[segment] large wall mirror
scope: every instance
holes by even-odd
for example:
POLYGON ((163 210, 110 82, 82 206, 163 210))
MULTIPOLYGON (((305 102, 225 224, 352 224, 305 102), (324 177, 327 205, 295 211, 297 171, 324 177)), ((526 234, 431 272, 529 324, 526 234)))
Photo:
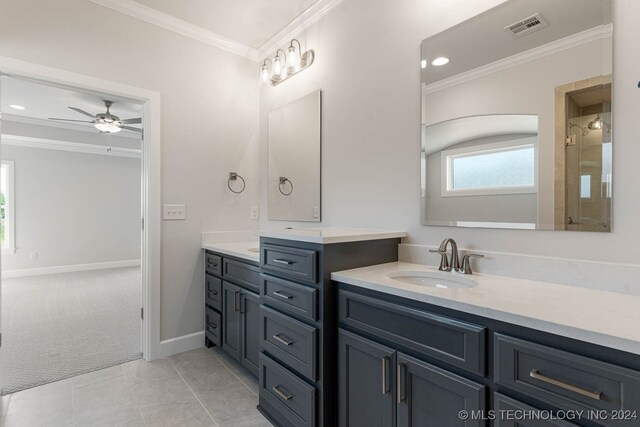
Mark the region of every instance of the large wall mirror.
POLYGON ((612 122, 611 105, 612 63, 612 0, 510 0, 484 13, 422 41, 421 83, 422 97, 421 204, 423 224, 428 225, 605 232, 611 231, 612 183, 612 122))
POLYGON ((321 163, 321 93, 319 90, 270 112, 268 118, 269 148, 268 216, 270 220, 277 220, 319 222, 321 218, 321 163))

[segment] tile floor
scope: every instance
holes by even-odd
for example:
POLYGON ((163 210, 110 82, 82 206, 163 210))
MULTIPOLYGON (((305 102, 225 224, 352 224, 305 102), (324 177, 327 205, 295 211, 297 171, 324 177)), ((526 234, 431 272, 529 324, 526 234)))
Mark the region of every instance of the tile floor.
POLYGON ((218 348, 209 349, 201 348, 149 363, 139 360, 8 395, 2 397, 0 409, 2 427, 26 426, 30 427, 103 426, 203 426, 266 427, 272 425, 256 410, 258 386, 257 380, 218 348))

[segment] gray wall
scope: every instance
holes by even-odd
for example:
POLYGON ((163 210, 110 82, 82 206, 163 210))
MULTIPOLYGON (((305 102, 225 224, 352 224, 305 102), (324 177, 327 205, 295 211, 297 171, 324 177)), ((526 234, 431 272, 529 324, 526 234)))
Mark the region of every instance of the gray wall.
POLYGON ((1 158, 14 161, 15 191, 15 217, 16 253, 2 256, 2 271, 139 259, 140 233, 140 189, 141 159, 21 147, 3 145, 1 158), (29 260, 29 252, 38 252, 37 260, 29 260))

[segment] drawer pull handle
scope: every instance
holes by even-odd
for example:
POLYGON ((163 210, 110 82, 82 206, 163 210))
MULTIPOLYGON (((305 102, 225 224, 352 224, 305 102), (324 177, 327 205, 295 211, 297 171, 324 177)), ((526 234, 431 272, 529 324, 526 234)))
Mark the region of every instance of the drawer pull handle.
POLYGON ((279 385, 271 387, 273 388, 271 389, 283 399, 286 401, 291 400, 294 396, 282 391, 280 385, 279 385))
POLYGON ((568 390, 586 397, 596 400, 601 400, 602 396, 602 392, 596 391, 590 391, 555 379, 542 374, 536 369, 532 369, 530 373, 530 377, 549 384, 559 387, 563 389, 568 390))
POLYGON ((404 392, 404 385, 402 379, 403 368, 403 364, 398 364, 397 367, 397 403, 401 403, 405 399, 404 392))
POLYGON ((215 290, 211 290, 210 289, 209 294, 214 296, 218 295, 218 292, 215 290))
POLYGON ((389 357, 386 356, 382 358, 382 394, 385 395, 389 390, 388 391, 387 376, 387 371, 388 367, 389 357))
POLYGON ((218 326, 214 325, 208 324, 207 327, 208 330, 213 333, 217 327, 218 326))
POLYGON ((293 295, 291 295, 284 293, 280 291, 274 291, 273 294, 274 295, 280 298, 284 299, 289 300, 293 298, 293 295))
POLYGON ((290 265, 295 263, 294 261, 283 259, 282 259, 277 258, 273 259, 273 262, 281 264, 290 265))
POLYGON ((276 334, 272 336, 272 337, 279 342, 287 346, 290 346, 294 344, 296 342, 286 338, 279 334, 276 334))

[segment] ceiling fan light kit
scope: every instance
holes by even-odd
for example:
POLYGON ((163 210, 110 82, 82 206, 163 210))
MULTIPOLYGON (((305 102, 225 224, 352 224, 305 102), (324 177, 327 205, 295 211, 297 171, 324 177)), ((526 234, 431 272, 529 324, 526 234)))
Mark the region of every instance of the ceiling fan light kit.
POLYGON ((274 56, 265 58, 260 68, 261 81, 264 83, 270 82, 272 86, 276 86, 310 66, 314 61, 315 57, 315 53, 312 49, 302 52, 302 48, 300 42, 296 39, 292 39, 288 49, 288 54, 281 49, 277 50, 274 56))
POLYGON ((107 100, 102 100, 107 110, 105 113, 92 114, 75 107, 69 107, 67 108, 94 119, 90 121, 74 120, 70 119, 50 118, 50 120, 72 122, 91 123, 101 133, 116 133, 122 130, 127 130, 135 132, 142 133, 142 129, 141 129, 125 125, 130 124, 138 124, 142 123, 142 118, 134 118, 121 120, 119 117, 110 113, 110 108, 113 104, 113 101, 107 100))

